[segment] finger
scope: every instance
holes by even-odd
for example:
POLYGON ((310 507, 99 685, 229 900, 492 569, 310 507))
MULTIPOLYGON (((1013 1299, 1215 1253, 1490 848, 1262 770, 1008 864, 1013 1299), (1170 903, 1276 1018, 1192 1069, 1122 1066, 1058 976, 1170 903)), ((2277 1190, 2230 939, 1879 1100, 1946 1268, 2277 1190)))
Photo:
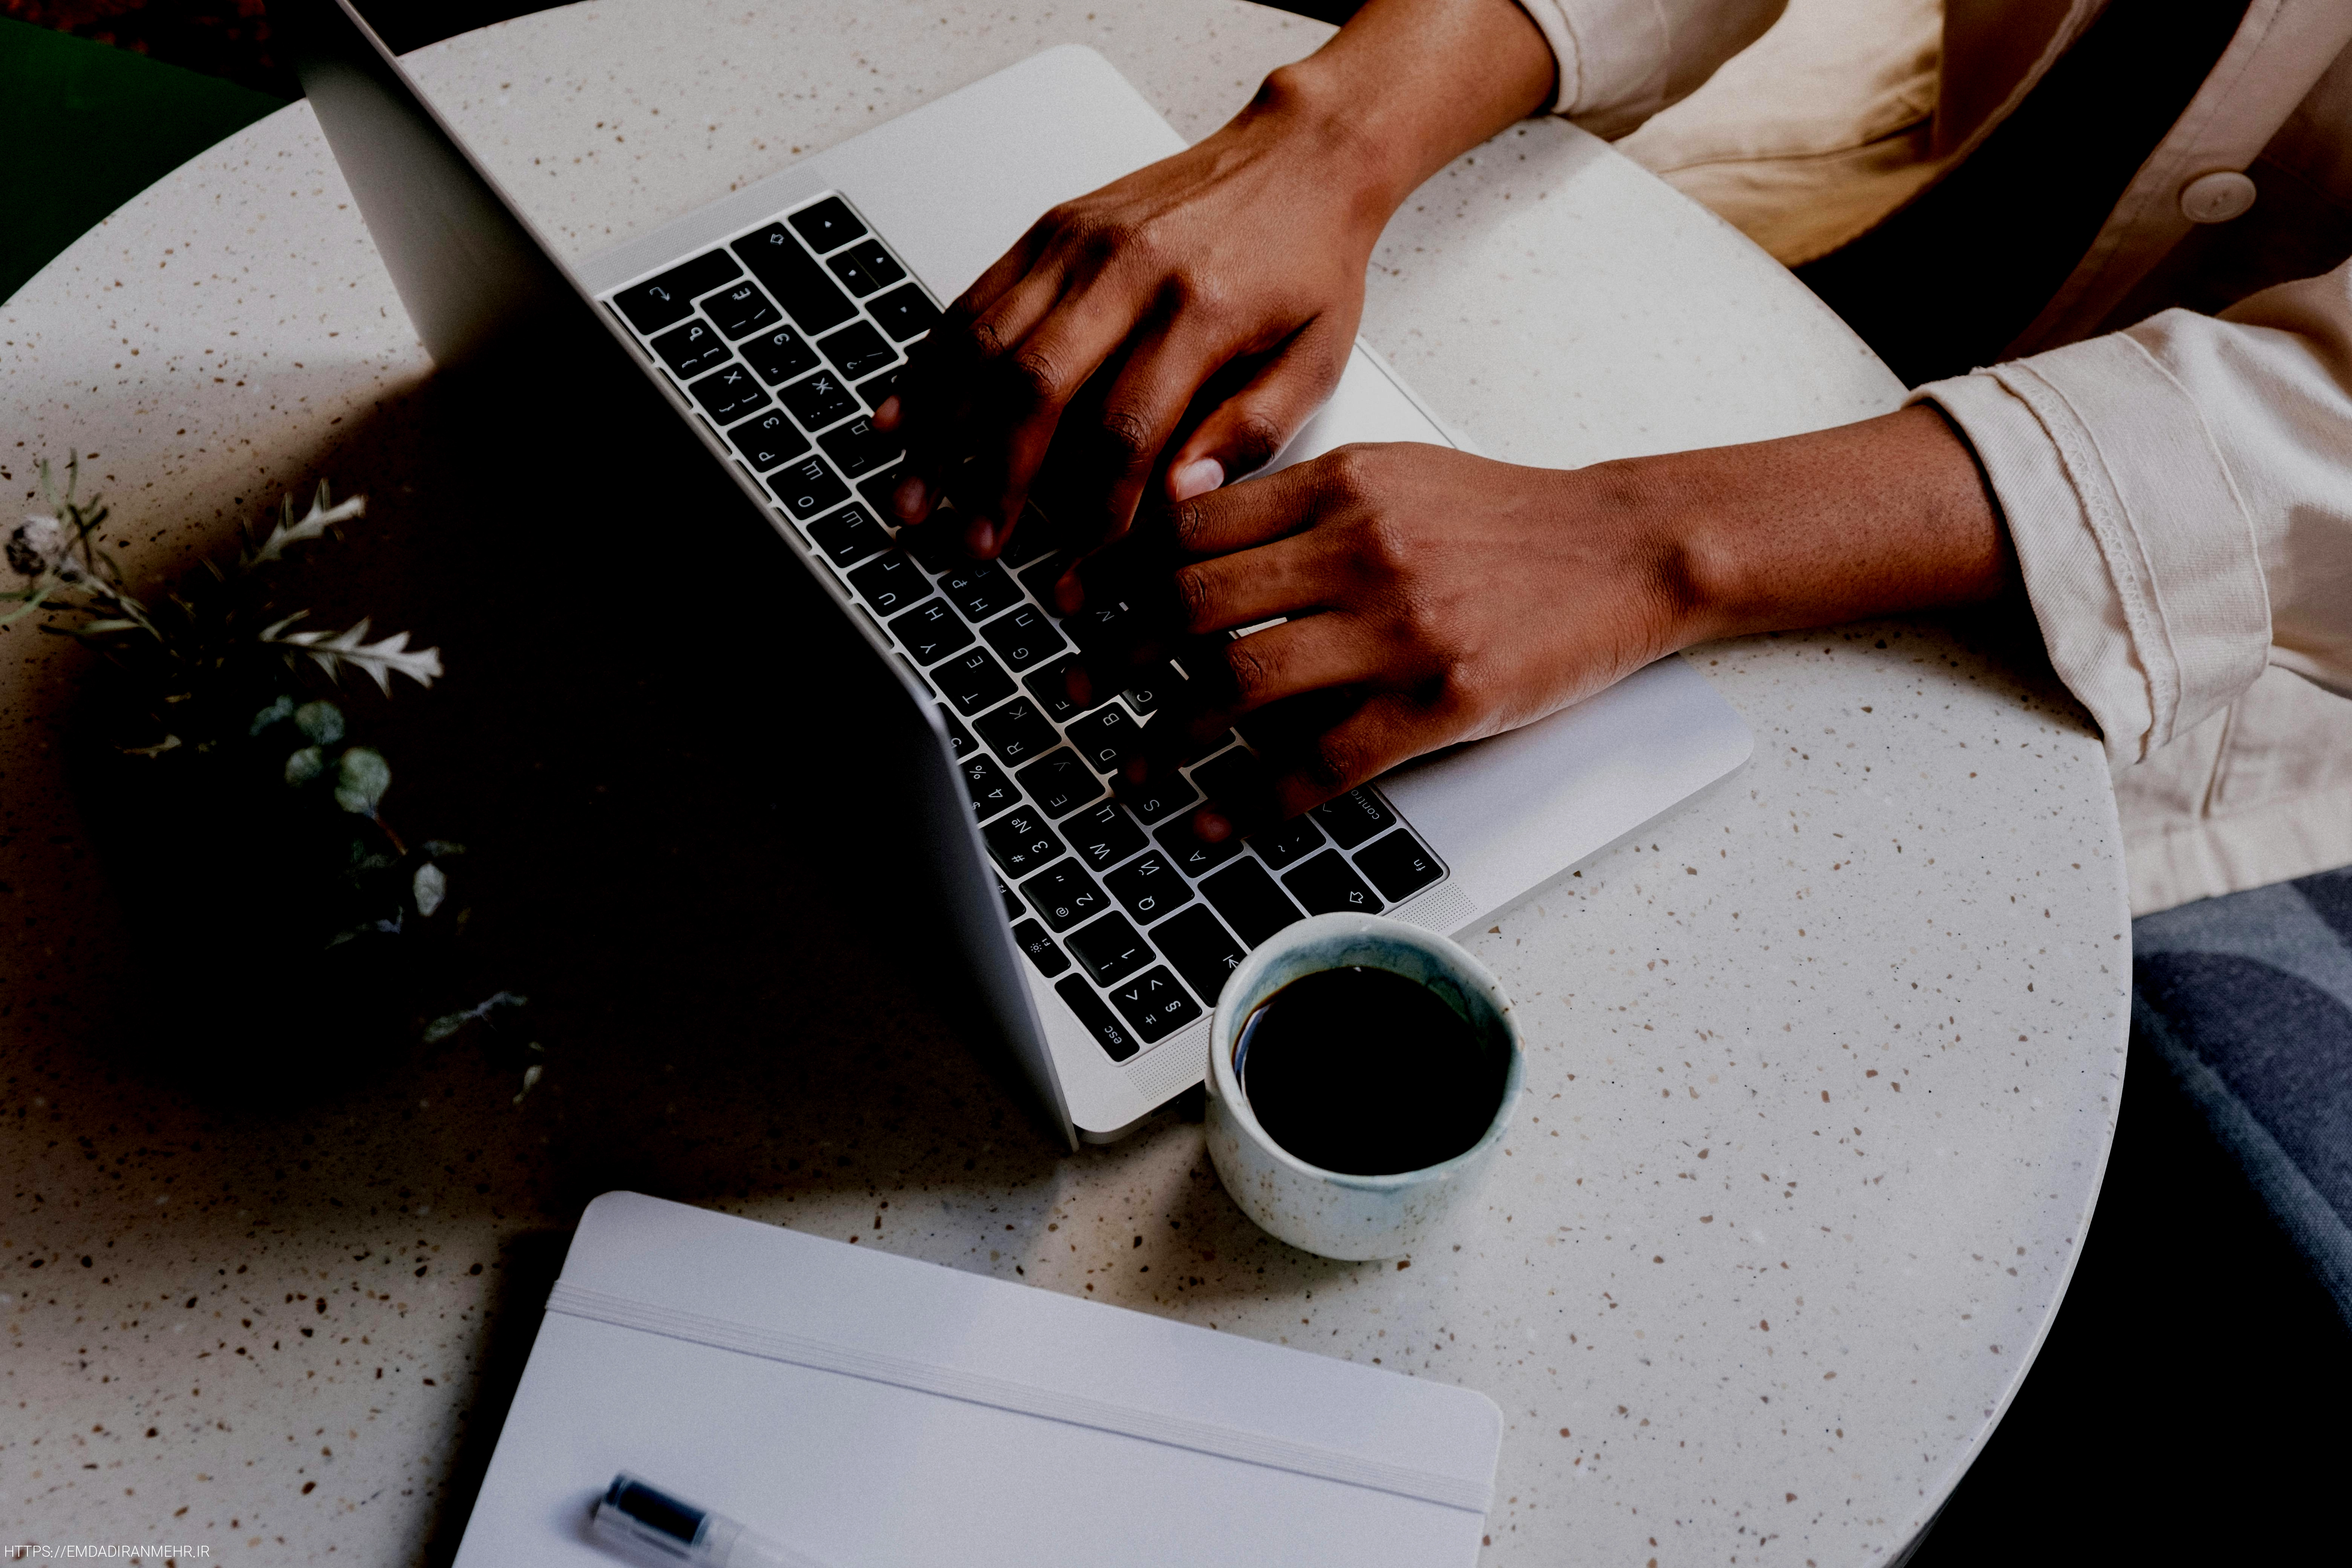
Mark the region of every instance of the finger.
POLYGON ((1370 782, 1393 767, 1453 740, 1433 711, 1404 692, 1379 691, 1367 694, 1342 716, 1318 715, 1326 721, 1291 727, 1287 734, 1268 737, 1259 749, 1273 774, 1272 795, 1283 820, 1370 782))
MULTIPOLYGON (((1240 724, 1247 734, 1262 724, 1277 736, 1296 721, 1300 701, 1318 695, 1346 692, 1386 679, 1378 641, 1355 616, 1337 613, 1307 616, 1236 639, 1204 639, 1187 647, 1181 659, 1190 679, 1167 698, 1127 773, 1131 784, 1163 776, 1240 724)), ((1120 676, 1097 676, 1094 689, 1100 690, 1120 676)))
MULTIPOLYGON (((1016 284, 1036 273, 1049 238, 1042 220, 986 269, 977 280, 947 307, 940 321, 910 353, 898 392, 877 411, 877 425, 887 432, 905 428, 911 444, 924 442, 927 431, 945 427, 964 398, 973 371, 985 361, 984 345, 974 337, 973 328, 1016 284)), ((892 502, 905 521, 919 521, 937 494, 919 481, 910 462, 908 481, 903 482, 892 502)))
POLYGON ((1151 527, 1134 530, 1079 563, 1054 586, 1057 606, 1064 615, 1076 614, 1097 594, 1123 597, 1136 595, 1181 608, 1166 592, 1154 595, 1151 584, 1170 581, 1175 569, 1188 560, 1228 554, 1305 530, 1315 522, 1321 493, 1307 465, 1206 494, 1171 508, 1151 527))
POLYGON ((1173 451, 1167 465, 1166 496, 1171 503, 1186 502, 1254 472, 1274 458, 1330 396, 1346 364, 1347 336, 1327 318, 1318 318, 1292 338, 1241 390, 1214 408, 1173 451))
POLYGON ((959 499, 969 513, 966 546, 976 555, 992 556, 1000 549, 1007 521, 1017 519, 1066 409, 1091 378, 1121 350, 1136 328, 1136 301, 1111 289, 1097 288, 1061 300, 1018 344, 998 357, 982 381, 985 395, 976 399, 957 434, 957 445, 973 459, 959 479, 959 499))
POLYGON ((984 417, 992 400, 992 383, 1003 374, 1002 367, 1061 301, 1066 279, 1059 269, 1049 266, 1028 272, 953 329, 943 320, 921 346, 939 348, 909 365, 901 384, 901 417, 910 478, 921 481, 919 495, 903 481, 892 501, 904 521, 919 521, 961 476, 963 459, 974 450, 972 427, 976 415, 984 417), (912 512, 899 505, 902 498, 919 503, 912 512))
POLYGON ((1162 453, 1178 432, 1196 394, 1219 368, 1227 346, 1179 320, 1141 338, 1097 397, 1087 399, 1066 414, 1049 461, 1056 474, 1057 513, 1072 544, 1082 550, 1123 534, 1131 522, 1162 453))

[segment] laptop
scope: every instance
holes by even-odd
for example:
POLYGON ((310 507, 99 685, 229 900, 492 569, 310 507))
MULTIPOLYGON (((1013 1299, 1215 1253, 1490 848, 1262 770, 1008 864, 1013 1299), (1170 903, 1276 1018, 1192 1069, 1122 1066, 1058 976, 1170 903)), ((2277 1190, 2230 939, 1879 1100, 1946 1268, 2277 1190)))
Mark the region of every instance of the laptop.
MULTIPOLYGON (((900 547, 887 504, 901 453, 870 419, 941 308, 1011 245, 1037 213, 1181 149, 1183 141, 1107 60, 1082 47, 1058 47, 982 79, 572 268, 563 264, 425 100, 348 0, 303 0, 286 28, 307 94, 421 339, 445 367, 492 359, 525 333, 560 336, 588 368, 567 372, 649 447, 676 437, 732 525, 763 530, 792 660, 821 676, 883 789, 843 788, 843 819, 889 810, 919 839, 908 900, 940 911, 995 1029, 1070 1143, 1115 1140, 1203 1078, 1209 1016, 1225 975, 1250 948, 1293 921, 1329 910, 1379 912, 1450 934, 1472 926, 1740 766, 1753 742, 1739 717, 1679 657, 1663 659, 1592 699, 1522 730, 1422 759, 1246 842, 1207 847, 1189 835, 1190 811, 1249 758, 1238 737, 1173 780, 1136 791, 1116 773, 1182 672, 1175 664, 1082 711, 1067 700, 1060 671, 1086 628, 1059 618, 1046 589, 1064 566, 1045 528, 1021 528, 1003 561, 982 563, 900 547)), ((1370 349, 1359 343, 1332 398, 1276 460, 1281 467, 1352 441, 1419 441, 1466 447, 1370 349)))

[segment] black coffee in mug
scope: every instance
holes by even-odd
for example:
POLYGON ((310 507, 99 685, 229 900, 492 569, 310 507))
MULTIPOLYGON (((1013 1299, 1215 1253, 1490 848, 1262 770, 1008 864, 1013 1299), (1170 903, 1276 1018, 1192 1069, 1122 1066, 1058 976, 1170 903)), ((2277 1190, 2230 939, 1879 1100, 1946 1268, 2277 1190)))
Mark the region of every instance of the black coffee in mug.
POLYGON ((1262 1002, 1243 1024, 1234 1052, 1234 1069, 1250 1109, 1269 1138, 1297 1158, 1327 1170, 1356 1175, 1392 1174, 1436 1165, 1468 1151, 1484 1136, 1500 1107, 1509 1067, 1509 1047, 1502 1038, 1486 1039, 1445 1000, 1421 983, 1386 970, 1350 965, 1303 974, 1262 1002))

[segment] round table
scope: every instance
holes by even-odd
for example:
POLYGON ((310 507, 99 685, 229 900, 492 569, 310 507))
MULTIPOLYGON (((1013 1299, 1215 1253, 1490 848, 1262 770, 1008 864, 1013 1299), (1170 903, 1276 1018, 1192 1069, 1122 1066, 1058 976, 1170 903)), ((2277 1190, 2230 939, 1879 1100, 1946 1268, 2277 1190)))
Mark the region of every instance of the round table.
MULTIPOLYGON (((457 1040, 264 1104, 142 1075, 112 1032, 131 975, 54 744, 78 654, 22 626, 0 636, 6 819, 0 852, 5 1069, 6 1540, 208 1542, 215 1561, 404 1562, 452 1547, 561 1234, 594 1192, 628 1185, 900 1253, 1486 1390, 1508 1417, 1488 1539, 1497 1563, 1883 1563, 1927 1524, 2013 1393, 2057 1307, 2089 1216, 2119 1101, 2130 969, 2119 841, 2100 747, 2038 658, 1959 623, 1896 622, 1716 644, 1688 655, 1756 729, 1755 758, 1727 782, 1480 927, 1471 945, 1524 1005, 1531 1093, 1481 1218, 1412 1268, 1322 1262, 1271 1242, 1232 1210, 1206 1165, 1198 1124, 1170 1113, 1118 1145, 1063 1156, 1030 1121, 1008 1081, 886 965, 804 911, 745 900, 722 911, 754 948, 783 929, 824 963, 779 967, 730 952, 616 982, 610 953, 551 970, 548 1078, 518 1104, 514 1065, 457 1040)), ((401 467, 435 416, 427 366, 306 106, 294 104, 184 166, 92 231, 0 310, 0 475, 28 495, 34 457, 76 450, 111 499, 133 569, 156 571, 327 470, 374 490, 371 540, 436 502, 429 466, 401 467)), ((1801 286, 1734 232, 1585 134, 1551 121, 1521 124, 1430 181, 1394 222, 1375 259, 1364 332, 1433 405, 1493 456, 1559 465, 1816 428, 1893 406, 1899 385, 1801 286)), ((980 75, 1066 40, 1100 49, 1193 138, 1328 29, 1230 0, 1090 0, 1095 8, 600 0, 454 37, 410 58, 436 101, 568 253, 588 255, 980 75)), ((466 687, 465 627, 415 622, 466 687)), ((649 866, 694 827, 639 823, 649 866)))

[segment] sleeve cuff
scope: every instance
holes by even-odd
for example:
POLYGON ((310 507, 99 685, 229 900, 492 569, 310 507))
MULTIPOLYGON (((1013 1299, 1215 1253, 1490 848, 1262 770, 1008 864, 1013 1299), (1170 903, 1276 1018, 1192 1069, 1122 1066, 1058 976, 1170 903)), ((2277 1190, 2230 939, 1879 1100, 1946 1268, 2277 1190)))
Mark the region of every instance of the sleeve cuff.
POLYGON ((1574 30, 1559 0, 1516 0, 1520 8, 1539 29, 1555 60, 1557 92, 1548 112, 1562 116, 1571 116, 1582 95, 1582 55, 1574 30))
POLYGON ((2000 502, 2037 621, 2056 672, 2097 721, 2115 764, 2134 763, 2221 709, 2262 674, 2270 656, 2271 612, 2250 518, 2210 432, 2187 392, 2135 339, 2120 332, 1919 388, 1909 400, 1936 402, 1970 439, 2000 502))

